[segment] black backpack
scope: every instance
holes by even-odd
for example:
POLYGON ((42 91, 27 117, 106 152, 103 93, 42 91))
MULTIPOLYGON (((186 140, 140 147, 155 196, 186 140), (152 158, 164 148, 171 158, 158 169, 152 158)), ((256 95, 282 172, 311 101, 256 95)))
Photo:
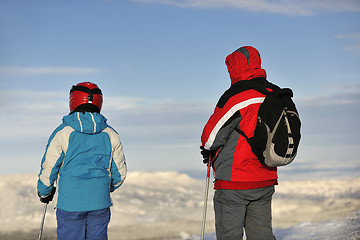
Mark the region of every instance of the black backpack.
POLYGON ((296 156, 301 136, 300 131, 301 123, 297 109, 292 99, 293 93, 291 89, 287 88, 282 89, 275 85, 271 84, 272 92, 268 91, 265 87, 258 84, 247 86, 266 95, 264 102, 260 105, 255 129, 253 137, 248 138, 243 131, 237 128, 235 130, 245 137, 253 152, 257 157, 261 163, 271 167, 283 166, 292 162, 296 156))

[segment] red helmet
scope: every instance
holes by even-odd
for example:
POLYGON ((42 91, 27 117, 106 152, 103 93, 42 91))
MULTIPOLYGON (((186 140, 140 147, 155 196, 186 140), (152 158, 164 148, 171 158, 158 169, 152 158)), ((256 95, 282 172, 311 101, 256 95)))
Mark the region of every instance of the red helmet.
POLYGON ((78 106, 85 104, 89 104, 97 107, 99 111, 97 112, 100 112, 102 106, 103 100, 101 91, 96 84, 89 82, 83 82, 81 83, 76 84, 78 85, 73 85, 70 91, 69 103, 70 111, 71 112, 75 111, 78 106))

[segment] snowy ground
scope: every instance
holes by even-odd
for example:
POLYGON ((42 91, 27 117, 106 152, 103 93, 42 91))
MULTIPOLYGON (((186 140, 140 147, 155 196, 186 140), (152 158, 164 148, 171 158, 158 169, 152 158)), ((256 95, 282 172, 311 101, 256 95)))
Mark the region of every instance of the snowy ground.
MULTIPOLYGON (((185 175, 173 172, 130 172, 122 188, 113 193, 112 218, 109 229, 109 238, 114 240, 157 239, 189 239, 194 240, 199 238, 201 224, 203 200, 205 182, 185 175)), ((281 181, 277 187, 273 202, 273 222, 275 234, 278 240, 317 239, 360 239, 360 179, 342 179, 303 181, 281 181)), ((37 239, 43 207, 36 195, 36 175, 0 175, 0 239, 37 239)), ((56 225, 54 202, 48 206, 45 226, 44 239, 56 239, 55 229, 56 225)), ((206 230, 206 240, 215 240, 212 204, 212 190, 210 190, 206 230)))

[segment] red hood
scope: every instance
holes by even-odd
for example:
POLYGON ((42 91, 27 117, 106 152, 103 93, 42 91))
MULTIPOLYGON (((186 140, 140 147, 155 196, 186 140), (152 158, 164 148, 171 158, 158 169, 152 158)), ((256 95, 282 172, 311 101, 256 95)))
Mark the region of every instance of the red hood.
POLYGON ((261 60, 259 52, 253 47, 249 46, 245 46, 238 49, 234 52, 226 57, 226 63, 231 80, 231 85, 239 81, 253 79, 251 78, 256 78, 261 77, 266 78, 266 71, 261 68, 261 60))

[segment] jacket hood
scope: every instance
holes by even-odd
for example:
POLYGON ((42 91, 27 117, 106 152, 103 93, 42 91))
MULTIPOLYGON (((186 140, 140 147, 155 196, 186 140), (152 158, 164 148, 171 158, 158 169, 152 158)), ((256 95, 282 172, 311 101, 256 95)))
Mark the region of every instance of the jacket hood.
POLYGON ((77 131, 82 133, 89 134, 95 134, 100 132, 106 128, 108 126, 106 122, 107 120, 104 116, 99 113, 84 112, 75 112, 75 113, 68 115, 64 116, 63 119, 63 123, 71 127, 77 131))
POLYGON ((266 78, 266 71, 261 68, 261 60, 259 52, 253 47, 249 46, 245 46, 238 49, 231 54, 227 56, 225 62, 227 66, 230 76, 232 85, 239 81, 262 77, 262 78, 266 78))

